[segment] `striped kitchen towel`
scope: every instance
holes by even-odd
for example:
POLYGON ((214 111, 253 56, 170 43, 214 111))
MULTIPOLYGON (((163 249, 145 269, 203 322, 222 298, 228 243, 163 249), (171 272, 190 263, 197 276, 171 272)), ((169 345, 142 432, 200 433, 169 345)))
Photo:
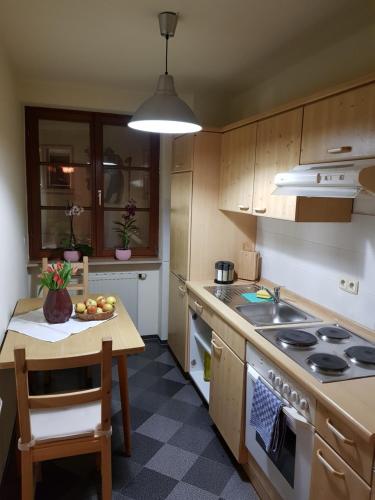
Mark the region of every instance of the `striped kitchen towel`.
POLYGON ((262 381, 260 377, 256 380, 250 418, 250 425, 254 426, 265 444, 266 451, 272 453, 277 453, 282 442, 284 434, 284 422, 282 409, 283 403, 262 381))

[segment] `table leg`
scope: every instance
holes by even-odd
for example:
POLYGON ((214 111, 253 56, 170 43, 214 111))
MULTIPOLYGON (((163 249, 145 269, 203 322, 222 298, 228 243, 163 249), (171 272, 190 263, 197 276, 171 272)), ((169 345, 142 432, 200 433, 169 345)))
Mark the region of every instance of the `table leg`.
POLYGON ((124 451, 126 456, 131 456, 131 427, 130 414, 129 397, 128 382, 127 359, 126 355, 117 356, 118 371, 120 390, 121 403, 122 411, 122 417, 124 437, 124 451))

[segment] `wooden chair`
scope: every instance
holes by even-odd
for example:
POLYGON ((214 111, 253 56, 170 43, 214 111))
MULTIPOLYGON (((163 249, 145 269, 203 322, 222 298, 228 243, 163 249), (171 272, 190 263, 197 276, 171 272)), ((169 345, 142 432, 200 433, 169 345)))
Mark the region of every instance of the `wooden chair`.
POLYGON ((111 428, 112 340, 108 338, 102 340, 102 350, 97 353, 82 356, 44 360, 26 359, 25 347, 18 347, 14 350, 19 426, 20 437, 17 443, 21 456, 22 500, 32 500, 34 496, 34 482, 33 467, 35 463, 58 458, 91 453, 100 453, 101 458, 102 494, 103 500, 110 500, 112 496, 111 463, 111 428), (87 390, 34 396, 29 394, 28 379, 28 372, 71 368, 101 364, 101 386, 87 390))
MULTIPOLYGON (((83 297, 84 302, 88 297, 88 257, 84 256, 82 262, 72 263, 72 266, 79 271, 81 271, 81 282, 77 284, 78 283, 73 283, 68 285, 66 289, 79 292, 83 297)), ((47 271, 49 263, 47 256, 42 259, 42 272, 47 271)), ((43 290, 43 297, 45 298, 48 292, 46 286, 43 290)))

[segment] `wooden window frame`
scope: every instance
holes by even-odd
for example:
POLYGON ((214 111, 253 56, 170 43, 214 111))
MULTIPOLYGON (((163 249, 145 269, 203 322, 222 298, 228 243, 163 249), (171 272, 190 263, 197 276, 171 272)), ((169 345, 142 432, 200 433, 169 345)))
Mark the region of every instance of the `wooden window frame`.
MULTIPOLYGON (((39 150, 39 120, 52 120, 88 123, 90 132, 90 160, 92 180, 91 219, 91 239, 94 250, 93 257, 109 257, 114 256, 114 249, 104 248, 104 203, 99 205, 98 190, 104 191, 104 171, 102 162, 103 136, 103 125, 109 125, 126 126, 132 116, 125 115, 61 109, 25 106, 26 169, 29 244, 29 259, 39 259, 43 257, 58 258, 62 257, 62 249, 42 249, 41 232, 40 167, 39 150)), ((132 255, 138 257, 158 257, 159 215, 159 162, 160 140, 159 134, 150 134, 150 165, 148 169, 150 177, 149 233, 149 243, 147 247, 137 248, 132 248, 132 255)), ((111 208, 111 211, 121 211, 121 208, 111 208)))

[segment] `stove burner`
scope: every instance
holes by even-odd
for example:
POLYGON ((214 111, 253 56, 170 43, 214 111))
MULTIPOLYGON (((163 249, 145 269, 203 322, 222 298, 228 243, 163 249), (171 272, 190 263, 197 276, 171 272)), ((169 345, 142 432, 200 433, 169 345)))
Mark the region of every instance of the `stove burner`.
POLYGON ((277 341, 281 343, 291 347, 296 347, 303 348, 310 347, 316 344, 317 340, 314 335, 302 330, 294 329, 286 329, 279 332, 277 336, 277 341))
POLYGON ((334 342, 339 342, 350 338, 351 337, 350 333, 343 329, 338 327, 324 327, 317 330, 318 337, 319 336, 323 341, 334 342))
POLYGON ((339 374, 344 371, 349 367, 345 360, 335 355, 323 353, 317 353, 313 354, 307 358, 307 362, 312 368, 315 371, 332 374, 339 374))
POLYGON ((367 346, 354 346, 345 350, 345 354, 350 358, 350 360, 356 363, 366 364, 371 364, 375 365, 375 347, 367 346))

